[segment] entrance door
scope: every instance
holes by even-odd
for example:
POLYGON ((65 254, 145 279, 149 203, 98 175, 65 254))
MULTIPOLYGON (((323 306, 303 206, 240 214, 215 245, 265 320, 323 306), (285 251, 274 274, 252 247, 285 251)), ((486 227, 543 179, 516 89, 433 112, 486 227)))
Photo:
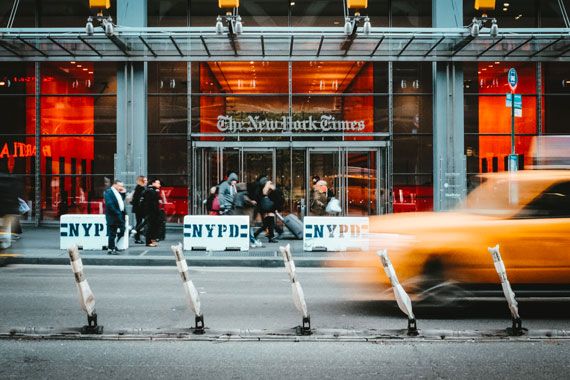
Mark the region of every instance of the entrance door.
POLYGON ((383 164, 383 151, 381 147, 350 148, 345 146, 327 147, 292 146, 288 143, 262 148, 244 143, 245 147, 236 147, 235 144, 224 146, 220 142, 197 144, 193 149, 193 171, 196 175, 192 176, 192 213, 205 214, 205 202, 211 187, 220 183, 230 171, 236 171, 240 181, 251 183, 262 175, 266 175, 282 189, 285 198, 284 213, 294 213, 300 217, 308 215, 326 215, 325 208, 332 195, 340 201, 342 211, 339 215, 356 216, 364 216, 384 213, 386 209, 386 170, 383 164), (318 181, 324 181, 317 186, 318 181))
POLYGON ((306 190, 308 195, 308 207, 306 215, 327 215, 322 204, 328 202, 334 195, 340 202, 342 211, 339 215, 354 216, 364 216, 380 214, 384 212, 383 199, 380 195, 385 182, 382 178, 381 163, 381 149, 372 148, 360 150, 355 150, 348 148, 342 147, 331 150, 309 149, 307 156, 308 185, 306 190))

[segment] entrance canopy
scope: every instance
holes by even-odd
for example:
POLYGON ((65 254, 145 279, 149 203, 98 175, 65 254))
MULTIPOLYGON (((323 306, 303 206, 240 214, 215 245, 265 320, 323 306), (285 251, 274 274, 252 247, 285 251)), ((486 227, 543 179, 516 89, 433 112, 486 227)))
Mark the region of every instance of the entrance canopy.
POLYGON ((342 28, 251 28, 245 27, 242 35, 216 34, 215 28, 132 28, 117 26, 111 36, 99 29, 92 35, 88 35, 84 28, 48 28, 0 29, 0 61, 174 61, 231 61, 270 60, 276 61, 347 60, 386 61, 570 61, 570 29, 500 29, 498 36, 491 37, 488 29, 483 29, 477 37, 472 37, 467 28, 440 29, 436 28, 373 28, 370 34, 357 33, 354 37, 344 35, 342 28))

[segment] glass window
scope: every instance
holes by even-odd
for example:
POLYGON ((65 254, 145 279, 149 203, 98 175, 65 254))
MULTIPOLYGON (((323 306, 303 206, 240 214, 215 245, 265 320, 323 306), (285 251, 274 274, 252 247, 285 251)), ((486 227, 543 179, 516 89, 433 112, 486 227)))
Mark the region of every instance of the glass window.
MULTIPOLYGON (((36 23, 36 18, 37 0, 20 0, 16 15, 12 27, 16 28, 33 27, 37 26, 36 23)), ((0 27, 4 28, 8 26, 8 21, 13 7, 14 1, 2 1, 0 4, 0 27)))
POLYGON ((393 175, 392 204, 394 213, 406 212, 429 211, 433 209, 433 180, 431 175, 393 175))
POLYGON ((537 27, 538 23, 538 5, 539 1, 533 0, 526 0, 508 1, 509 6, 503 6, 503 1, 497 1, 495 9, 487 11, 477 10, 474 7, 475 0, 463 0, 464 25, 469 25, 474 17, 479 17, 484 13, 489 16, 497 19, 499 28, 530 28, 537 27))
MULTIPOLYGON (((188 13, 190 0, 173 0, 169 1, 157 0, 147 0, 147 5, 148 17, 147 22, 149 27, 167 26, 170 27, 179 27, 188 26, 189 22, 189 15, 188 13)), ((218 5, 216 1, 210 1, 210 3, 218 5)))
POLYGON ((149 134, 181 134, 186 135, 187 131, 188 115, 188 98, 186 95, 174 96, 156 96, 148 95, 148 130, 149 134))
MULTIPOLYGON (((89 5, 89 1, 65 0, 43 0, 40 2, 36 2, 36 8, 40 16, 40 27, 84 27, 88 16, 96 16, 97 9, 90 9, 89 5)), ((116 0, 111 0, 111 8, 104 11, 104 15, 110 15, 116 23, 116 0)))
POLYGON ((393 155, 394 159, 393 168, 393 173, 405 173, 409 174, 420 173, 431 173, 433 170, 433 139, 431 135, 425 136, 400 135, 393 138, 393 155))
POLYGON ((530 203, 519 213, 518 217, 523 218, 566 218, 570 217, 570 182, 564 182, 555 185, 546 190, 530 203))
POLYGON ((432 96, 423 96, 403 95, 401 96, 394 96, 393 100, 394 108, 394 134, 432 134, 433 119, 432 102, 432 96))
MULTIPOLYGON (((391 0, 391 27, 431 27, 432 23, 432 1, 397 0, 391 0)), ((368 3, 373 3, 376 1, 371 1, 368 3)))
POLYGON ((393 90, 395 94, 409 94, 432 93, 432 63, 396 62, 393 66, 393 90))
POLYGON ((164 93, 187 94, 187 62, 160 62, 158 63, 148 63, 148 93, 164 93))
POLYGON ((335 27, 333 26, 344 27, 343 6, 343 2, 335 0, 295 0, 295 5, 291 7, 292 26, 299 27, 318 26, 335 27))

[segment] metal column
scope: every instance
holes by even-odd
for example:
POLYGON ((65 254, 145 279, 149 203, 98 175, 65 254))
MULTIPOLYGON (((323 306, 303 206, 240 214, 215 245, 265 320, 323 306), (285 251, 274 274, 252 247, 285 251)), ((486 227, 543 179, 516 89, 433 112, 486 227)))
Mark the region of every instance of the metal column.
MULTIPOLYGON (((448 210, 454 207, 466 194, 466 174, 464 144, 464 107, 463 84, 463 71, 460 63, 451 62, 445 63, 433 62, 433 126, 434 188, 434 210, 448 210)), ((433 27, 461 27, 463 22, 463 0, 433 0, 432 6, 433 22, 433 27)))
MULTIPOLYGON (((127 186, 134 187, 136 176, 146 174, 148 169, 147 162, 147 135, 148 131, 147 116, 147 62, 124 62, 117 68, 117 151, 115 163, 115 177, 124 181, 127 186)), ((147 0, 117 0, 117 24, 121 26, 138 27, 147 27, 147 0)))

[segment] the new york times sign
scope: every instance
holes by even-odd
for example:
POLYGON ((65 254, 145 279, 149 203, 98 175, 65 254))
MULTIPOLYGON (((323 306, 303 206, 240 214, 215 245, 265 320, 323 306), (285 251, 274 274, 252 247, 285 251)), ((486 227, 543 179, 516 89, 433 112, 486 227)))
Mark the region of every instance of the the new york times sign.
POLYGON ((262 118, 257 115, 248 115, 244 120, 237 120, 233 116, 219 115, 217 121, 217 127, 220 132, 235 133, 274 133, 297 132, 362 132, 366 127, 364 120, 339 120, 331 115, 323 115, 319 118, 314 118, 312 115, 305 119, 299 120, 286 116, 276 119, 272 119, 262 118))

